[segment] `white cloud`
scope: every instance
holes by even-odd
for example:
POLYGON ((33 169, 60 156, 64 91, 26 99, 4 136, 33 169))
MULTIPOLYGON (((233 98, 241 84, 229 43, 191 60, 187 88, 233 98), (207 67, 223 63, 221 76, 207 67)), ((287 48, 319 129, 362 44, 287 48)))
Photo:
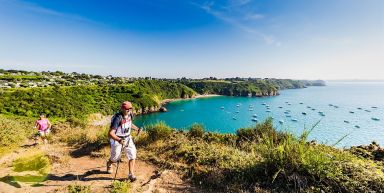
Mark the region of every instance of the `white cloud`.
POLYGON ((244 19, 247 20, 259 20, 264 18, 265 16, 261 14, 253 13, 254 14, 250 14, 246 15, 244 19))
POLYGON ((33 12, 37 14, 52 16, 74 21, 87 23, 96 24, 100 25, 100 23, 96 22, 85 17, 79 15, 61 12, 43 7, 35 4, 21 1, 17 0, 13 1, 7 1, 17 6, 28 11, 33 12))
POLYGON ((283 44, 274 37, 275 36, 265 34, 259 30, 243 20, 249 21, 253 21, 260 20, 265 18, 265 16, 259 13, 249 12, 242 9, 241 6, 245 6, 252 2, 249 0, 229 0, 228 6, 222 7, 216 5, 215 1, 207 1, 202 4, 192 2, 192 4, 200 8, 209 14, 220 20, 229 24, 249 34, 254 35, 260 38, 268 45, 273 45, 279 47, 283 44), (234 11, 234 7, 238 7, 234 11), (231 10, 228 9, 230 6, 231 10), (233 13, 235 12, 238 14, 233 13))

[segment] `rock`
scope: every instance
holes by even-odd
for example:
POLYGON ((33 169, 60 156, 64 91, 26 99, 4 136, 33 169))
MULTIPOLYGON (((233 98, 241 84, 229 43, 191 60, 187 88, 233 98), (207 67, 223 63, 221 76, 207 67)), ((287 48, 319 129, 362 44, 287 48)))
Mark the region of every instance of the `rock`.
POLYGON ((163 107, 160 107, 159 111, 162 112, 167 112, 167 109, 166 108, 162 106, 163 107))

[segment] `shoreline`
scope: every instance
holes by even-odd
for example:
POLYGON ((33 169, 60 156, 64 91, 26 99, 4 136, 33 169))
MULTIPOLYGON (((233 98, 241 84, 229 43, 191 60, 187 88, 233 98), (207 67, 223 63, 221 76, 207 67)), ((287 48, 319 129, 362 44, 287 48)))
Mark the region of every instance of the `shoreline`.
POLYGON ((223 96, 225 95, 210 94, 207 94, 203 95, 197 95, 193 97, 189 98, 180 98, 166 99, 162 100, 160 104, 162 105, 160 106, 162 106, 168 103, 181 100, 188 100, 200 98, 207 98, 212 97, 223 96))

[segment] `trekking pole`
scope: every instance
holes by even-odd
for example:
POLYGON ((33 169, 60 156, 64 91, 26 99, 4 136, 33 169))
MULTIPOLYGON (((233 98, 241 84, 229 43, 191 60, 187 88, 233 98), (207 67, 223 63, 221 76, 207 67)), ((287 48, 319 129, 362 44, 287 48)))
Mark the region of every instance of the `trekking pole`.
POLYGON ((127 143, 127 145, 122 145, 122 148, 120 152, 120 158, 117 162, 117 165, 115 173, 113 183, 116 179, 116 177, 118 172, 119 166, 120 161, 121 163, 121 159, 124 148, 128 145, 129 145, 130 139, 130 138, 129 136, 127 143))

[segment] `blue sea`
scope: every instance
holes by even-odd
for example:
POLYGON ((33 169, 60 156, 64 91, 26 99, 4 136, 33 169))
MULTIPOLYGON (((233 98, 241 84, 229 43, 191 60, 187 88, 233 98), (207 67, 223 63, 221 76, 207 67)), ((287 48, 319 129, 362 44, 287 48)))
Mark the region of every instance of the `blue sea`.
POLYGON ((139 126, 163 121, 174 128, 182 129, 186 129, 194 123, 202 123, 208 131, 223 133, 235 133, 238 128, 246 128, 264 120, 269 117, 273 117, 275 127, 279 130, 286 130, 296 135, 300 135, 304 129, 309 129, 318 123, 311 133, 309 138, 329 145, 333 145, 342 138, 345 138, 335 146, 342 147, 348 147, 354 145, 369 144, 372 140, 384 145, 384 82, 327 82, 327 86, 317 87, 310 87, 302 89, 290 89, 281 91, 279 96, 255 98, 256 97, 237 97, 219 96, 186 100, 180 100, 172 102, 166 105, 168 112, 164 113, 155 113, 136 117, 135 123, 139 126))

